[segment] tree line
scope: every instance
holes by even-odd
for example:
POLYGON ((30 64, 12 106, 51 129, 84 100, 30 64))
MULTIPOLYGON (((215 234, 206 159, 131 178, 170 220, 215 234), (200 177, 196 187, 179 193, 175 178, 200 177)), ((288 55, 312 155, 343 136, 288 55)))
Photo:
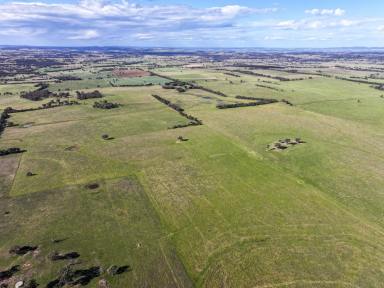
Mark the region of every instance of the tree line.
POLYGON ((176 104, 175 104, 168 100, 159 96, 159 95, 152 94, 152 96, 160 102, 166 105, 172 109, 176 111, 182 116, 190 121, 188 124, 176 125, 170 128, 171 129, 183 128, 189 126, 194 126, 203 125, 203 122, 197 118, 184 112, 184 109, 176 104))
POLYGON ((279 102, 278 100, 274 99, 261 98, 244 96, 236 96, 236 99, 247 100, 252 100, 252 102, 242 103, 221 103, 216 106, 219 109, 228 109, 244 107, 250 107, 254 106, 265 105, 279 102))

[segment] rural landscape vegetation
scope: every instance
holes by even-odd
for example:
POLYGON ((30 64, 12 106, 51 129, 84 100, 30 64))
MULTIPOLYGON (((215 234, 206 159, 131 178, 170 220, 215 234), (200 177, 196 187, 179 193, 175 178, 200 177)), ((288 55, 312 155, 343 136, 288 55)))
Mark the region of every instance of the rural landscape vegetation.
MULTIPOLYGON (((106 46, 62 47, 4 46, 0 51, 0 288, 66 287, 131 288, 253 287, 258 288, 293 287, 384 287, 384 50, 380 48, 173 48, 106 46)), ((311 10, 307 14, 342 16, 345 10, 311 10)))

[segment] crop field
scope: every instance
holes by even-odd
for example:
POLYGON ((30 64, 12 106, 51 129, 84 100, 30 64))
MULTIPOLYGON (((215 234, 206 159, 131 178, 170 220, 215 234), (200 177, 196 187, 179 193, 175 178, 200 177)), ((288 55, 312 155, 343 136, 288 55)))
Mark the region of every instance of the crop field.
MULTIPOLYGON (((0 272, 17 267, 10 277, 0 278, 0 283, 14 284, 20 280, 34 280, 42 287, 102 287, 100 281, 106 281, 110 287, 261 287, 383 287, 384 279, 384 137, 384 92, 373 84, 351 81, 358 73, 341 67, 362 65, 366 69, 373 69, 368 57, 364 64, 334 59, 320 76, 318 65, 298 62, 303 67, 295 73, 282 58, 280 65, 287 65, 285 71, 276 70, 264 59, 255 59, 254 67, 235 66, 233 61, 208 62, 206 56, 201 58, 202 68, 192 68, 197 56, 174 58, 168 62, 164 55, 140 62, 140 57, 123 55, 120 59, 105 53, 105 63, 90 60, 82 65, 63 63, 63 67, 47 67, 36 70, 49 86, 37 86, 27 78, 7 84, 0 84, 0 109, 10 113, 0 139, 0 151, 18 146, 23 152, 0 156, 0 272), (63 283, 65 268, 80 276, 80 283, 63 283), (10 252, 15 245, 31 247, 31 251, 19 254, 10 252), (27 98, 44 90, 50 95, 36 101, 27 98), (122 75, 113 75, 113 69, 125 69, 122 75), (77 257, 64 256, 76 252, 77 257)), ((358 71, 361 77, 369 77, 373 72, 358 71)))

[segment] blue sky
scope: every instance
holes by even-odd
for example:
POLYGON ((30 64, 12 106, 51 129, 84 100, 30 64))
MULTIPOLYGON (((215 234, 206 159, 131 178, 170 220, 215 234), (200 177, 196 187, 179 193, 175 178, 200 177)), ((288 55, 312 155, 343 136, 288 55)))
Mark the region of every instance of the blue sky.
POLYGON ((25 45, 82 46, 94 45, 105 46, 151 46, 184 47, 279 47, 283 48, 320 47, 352 47, 359 46, 384 47, 384 0, 365 1, 327 0, 315 1, 283 0, 279 1, 243 0, 207 0, 203 1, 151 0, 53 0, 20 0, 14 1, 0 0, 0 45, 25 45))

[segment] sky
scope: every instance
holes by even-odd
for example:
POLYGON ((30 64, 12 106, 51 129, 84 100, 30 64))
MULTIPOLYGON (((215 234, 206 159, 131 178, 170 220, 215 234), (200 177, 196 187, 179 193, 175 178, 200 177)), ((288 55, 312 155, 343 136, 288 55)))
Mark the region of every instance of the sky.
POLYGON ((227 47, 315 48, 338 47, 384 47, 384 0, 353 1, 349 0, 282 0, 278 1, 254 0, 202 0, 188 1, 166 0, 22 0, 14 1, 0 0, 0 45, 74 46, 131 46, 154 47, 227 47))

